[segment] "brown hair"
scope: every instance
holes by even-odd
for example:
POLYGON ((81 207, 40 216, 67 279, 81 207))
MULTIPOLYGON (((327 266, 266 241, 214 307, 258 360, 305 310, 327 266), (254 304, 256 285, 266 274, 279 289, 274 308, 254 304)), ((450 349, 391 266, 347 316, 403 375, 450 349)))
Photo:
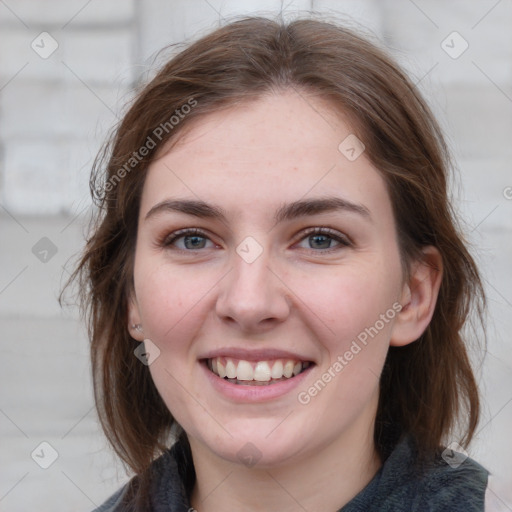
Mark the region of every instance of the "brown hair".
POLYGON ((394 210, 403 265, 420 256, 421 247, 432 244, 441 252, 444 269, 441 287, 433 319, 420 339, 404 347, 390 348, 380 381, 380 397, 375 430, 376 449, 383 450, 383 434, 386 424, 394 424, 415 437, 422 453, 434 453, 461 419, 464 447, 471 439, 479 418, 478 390, 461 333, 474 307, 481 321, 485 300, 478 271, 461 235, 447 195, 447 182, 450 165, 447 148, 435 119, 413 84, 387 55, 367 39, 333 23, 310 19, 296 20, 287 24, 264 18, 251 17, 237 20, 198 40, 169 61, 140 92, 94 164, 90 187, 99 207, 96 222, 74 277, 79 279, 83 309, 87 316, 90 336, 95 397, 103 429, 118 455, 136 473, 142 474, 156 455, 169 446, 169 432, 175 422, 156 389, 147 368, 132 354, 136 346, 127 329, 127 300, 133 284, 133 258, 136 241, 139 204, 146 171, 159 148, 173 139, 194 119, 270 92, 291 88, 326 99, 350 119, 353 130, 366 146, 365 156, 379 169, 386 182, 394 210), (157 147, 141 152, 160 125, 164 127, 157 147), (186 103, 193 105, 176 125, 168 121, 186 103))

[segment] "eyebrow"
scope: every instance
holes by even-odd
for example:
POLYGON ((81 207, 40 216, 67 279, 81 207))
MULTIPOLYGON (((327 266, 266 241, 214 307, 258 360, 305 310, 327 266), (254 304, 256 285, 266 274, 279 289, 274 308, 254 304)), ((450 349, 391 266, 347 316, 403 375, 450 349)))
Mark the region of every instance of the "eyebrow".
MULTIPOLYGON (((304 216, 310 216, 330 212, 343 211, 357 214, 368 220, 371 220, 371 215, 369 209, 363 205, 354 203, 340 197, 330 196, 329 197, 319 198, 303 199, 287 204, 280 206, 276 211, 274 217, 274 222, 278 223, 304 216)), ((167 212, 178 212, 197 217, 218 220, 225 223, 227 219, 226 212, 221 207, 209 204, 201 200, 179 199, 169 199, 161 202, 152 207, 145 216, 145 220, 162 213, 167 212)))

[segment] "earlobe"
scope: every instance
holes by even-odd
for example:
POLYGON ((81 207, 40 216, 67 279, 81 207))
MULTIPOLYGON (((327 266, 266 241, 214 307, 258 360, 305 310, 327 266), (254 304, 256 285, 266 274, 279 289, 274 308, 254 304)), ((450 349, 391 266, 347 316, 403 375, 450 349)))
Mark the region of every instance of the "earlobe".
POLYGON ((129 299, 128 304, 128 329, 130 336, 138 341, 144 341, 144 335, 142 326, 141 321, 139 309, 135 299, 132 294, 129 299))
POLYGON ((442 263, 442 257, 437 248, 430 246, 422 248, 423 258, 414 262, 411 266, 410 277, 403 287, 401 301, 402 309, 396 318, 390 342, 391 346, 404 346, 417 340, 423 333, 428 326, 433 316, 441 284, 443 270, 442 263))

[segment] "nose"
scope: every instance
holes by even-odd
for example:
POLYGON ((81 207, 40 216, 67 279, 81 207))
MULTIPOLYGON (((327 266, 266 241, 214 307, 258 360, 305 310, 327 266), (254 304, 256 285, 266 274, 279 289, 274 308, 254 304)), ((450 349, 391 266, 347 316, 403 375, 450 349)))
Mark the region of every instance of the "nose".
POLYGON ((259 258, 249 264, 235 253, 234 258, 234 267, 222 281, 216 304, 216 313, 221 320, 234 326, 243 332, 264 332, 283 322, 290 315, 290 294, 289 290, 275 271, 269 265, 269 259, 262 254, 259 258))

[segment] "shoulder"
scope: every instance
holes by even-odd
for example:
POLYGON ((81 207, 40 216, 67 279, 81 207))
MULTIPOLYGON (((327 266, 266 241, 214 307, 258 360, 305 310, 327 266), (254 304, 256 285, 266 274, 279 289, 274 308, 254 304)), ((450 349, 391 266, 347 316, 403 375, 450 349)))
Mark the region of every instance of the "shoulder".
POLYGON ((399 486, 396 493, 403 497, 408 496, 412 507, 408 510, 426 511, 431 512, 448 510, 453 511, 476 512, 484 510, 484 501, 488 478, 488 471, 475 461, 463 454, 452 450, 446 449, 430 463, 419 466, 417 458, 417 453, 414 442, 409 438, 400 443, 386 462, 387 467, 385 473, 391 484, 394 479, 399 486))
POLYGON ((125 496, 126 496, 128 489, 130 483, 127 483, 106 500, 103 504, 92 511, 93 512, 123 512, 125 509, 123 504, 125 496))
POLYGON ((343 512, 375 511, 398 512, 443 512, 447 510, 451 512, 483 512, 485 496, 488 479, 488 471, 472 459, 456 452, 445 452, 429 463, 419 464, 414 442, 411 438, 407 438, 398 443, 372 481, 348 504, 342 508, 343 512))
POLYGON ((471 458, 467 457, 459 464, 448 463, 444 459, 439 460, 420 484, 423 491, 423 497, 422 502, 426 510, 438 511, 448 508, 453 511, 476 512, 484 511, 485 494, 488 481, 488 471, 471 458))
MULTIPOLYGON (((186 511, 190 508, 188 501, 185 483, 183 476, 183 470, 186 465, 181 455, 182 449, 178 442, 173 447, 154 460, 147 470, 150 484, 149 491, 144 499, 145 507, 153 512, 159 512, 172 510, 177 512, 186 511)), ((141 480, 140 476, 136 475, 99 507, 92 512, 132 512, 136 510, 134 503, 134 496, 137 492, 141 480)))

